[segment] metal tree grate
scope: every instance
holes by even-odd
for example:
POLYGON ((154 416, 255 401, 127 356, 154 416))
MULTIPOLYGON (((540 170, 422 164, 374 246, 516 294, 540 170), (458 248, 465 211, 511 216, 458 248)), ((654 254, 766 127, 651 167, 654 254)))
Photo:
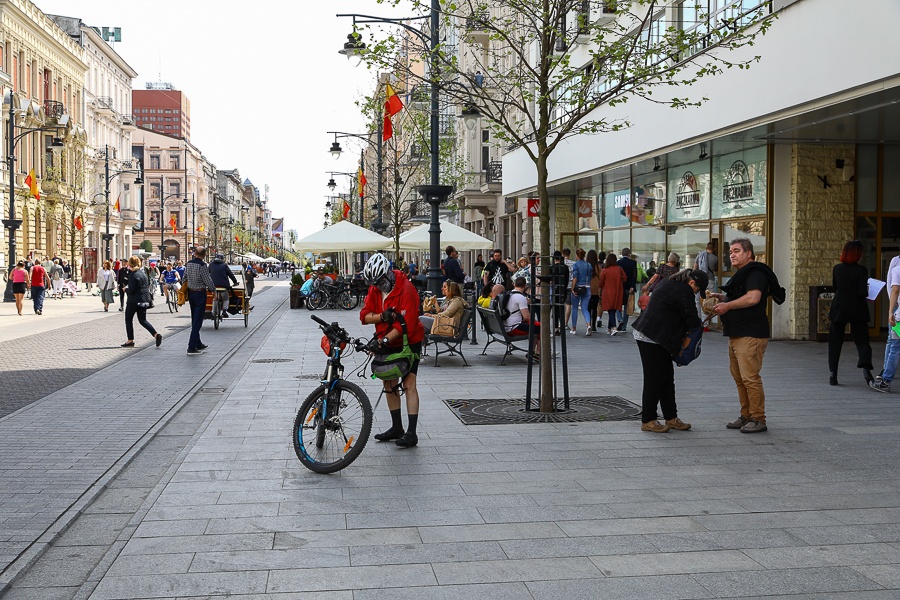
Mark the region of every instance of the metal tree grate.
POLYGON ((598 397, 570 397, 570 409, 549 413, 542 413, 535 411, 525 411, 525 399, 475 399, 443 400, 464 425, 526 424, 533 423, 572 423, 598 421, 619 421, 640 419, 641 407, 618 396, 602 396, 598 397))
POLYGON ((267 358, 263 359, 257 359, 249 361, 252 363, 283 363, 292 362, 294 359, 278 358, 267 358))

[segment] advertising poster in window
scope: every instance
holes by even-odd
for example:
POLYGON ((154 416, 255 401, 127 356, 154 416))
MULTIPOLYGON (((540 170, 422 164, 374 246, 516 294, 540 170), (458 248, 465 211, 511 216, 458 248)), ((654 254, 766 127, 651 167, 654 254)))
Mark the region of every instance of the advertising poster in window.
POLYGON ((595 231, 599 229, 599 224, 598 211, 595 209, 597 200, 593 197, 578 197, 576 206, 578 221, 578 231, 584 231, 586 230, 595 231))
POLYGON ((714 219, 733 218, 765 214, 766 210, 767 178, 767 147, 761 147, 713 158, 712 215, 714 219))
POLYGON ((99 266, 98 263, 98 249, 94 247, 88 247, 83 249, 82 272, 82 283, 96 283, 96 278, 99 266))
POLYGON ((622 185, 621 189, 604 194, 604 228, 628 226, 630 220, 630 216, 631 212, 630 203, 631 190, 629 188, 629 182, 627 180, 611 185, 615 186, 622 185))
POLYGON ((661 182, 636 185, 633 191, 629 217, 631 222, 640 225, 657 225, 665 221, 665 205, 666 195, 665 182, 661 182))
POLYGON ((669 170, 670 178, 668 185, 668 198, 667 221, 671 223, 709 219, 710 212, 710 184, 709 161, 705 160, 695 163, 676 167, 669 170))

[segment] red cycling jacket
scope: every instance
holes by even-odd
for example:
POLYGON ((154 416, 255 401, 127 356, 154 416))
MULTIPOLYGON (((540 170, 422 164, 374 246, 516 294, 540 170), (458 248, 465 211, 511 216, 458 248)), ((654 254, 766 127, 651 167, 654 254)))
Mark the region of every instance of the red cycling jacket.
MULTIPOLYGON (((364 318, 369 314, 380 314, 387 308, 393 308, 395 312, 402 315, 407 325, 408 339, 410 344, 421 342, 424 338, 424 328, 419 320, 419 295, 415 288, 399 270, 393 270, 396 282, 394 288, 382 302, 383 294, 376 286, 370 286, 364 305, 360 313, 361 322, 365 323, 364 318)), ((385 337, 391 329, 395 329, 402 334, 402 329, 398 320, 391 325, 381 322, 375 324, 378 339, 385 337)), ((402 337, 391 345, 398 347, 402 346, 402 337)))

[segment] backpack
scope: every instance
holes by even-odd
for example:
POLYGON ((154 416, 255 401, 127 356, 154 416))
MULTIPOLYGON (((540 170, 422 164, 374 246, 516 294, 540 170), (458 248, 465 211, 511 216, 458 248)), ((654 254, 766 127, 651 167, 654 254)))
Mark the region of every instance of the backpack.
POLYGON ((498 315, 502 321, 508 320, 513 312, 519 312, 519 308, 515 311, 510 312, 508 305, 510 299, 513 294, 522 294, 514 290, 510 291, 503 291, 497 298, 497 309, 498 315))

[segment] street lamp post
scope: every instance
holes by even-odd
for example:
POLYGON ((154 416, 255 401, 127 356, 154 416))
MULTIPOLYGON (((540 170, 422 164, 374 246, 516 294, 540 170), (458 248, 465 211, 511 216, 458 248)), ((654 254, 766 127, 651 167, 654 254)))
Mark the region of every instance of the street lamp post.
MULTIPOLYGON (((358 173, 340 172, 328 172, 331 177, 328 182, 326 187, 333 192, 337 186, 332 175, 345 175, 352 178, 358 177, 358 173)), ((358 225, 363 226, 364 218, 364 202, 361 202, 359 221, 358 225)), ((340 152, 339 145, 336 141, 332 147, 332 152, 335 152, 334 147, 337 146, 340 152)), ((338 194, 340 198, 343 199, 343 195, 338 194)), ((352 191, 352 184, 351 189, 352 191)))
MULTIPOLYGON (((378 126, 376 134, 376 148, 377 190, 376 194, 377 210, 377 216, 375 222, 372 223, 372 229, 380 234, 386 227, 383 221, 382 207, 383 193, 383 152, 382 148, 383 134, 383 121, 377 120, 378 126)), ((354 134, 350 133, 329 131, 328 134, 334 134, 335 139, 329 151, 336 160, 339 158, 342 152, 341 146, 337 140, 342 137, 352 137, 360 139, 371 145, 372 143, 370 137, 362 134, 354 134)), ((365 205, 362 202, 361 213, 364 212, 365 205)), ((363 163, 361 155, 361 169, 363 163)))
MULTIPOLYGON (((16 248, 15 233, 22 223, 22 219, 16 219, 15 204, 15 148, 18 142, 27 135, 36 132, 54 131, 58 134, 60 129, 65 129, 66 123, 36 128, 21 129, 19 134, 14 133, 16 129, 15 122, 16 113, 15 108, 15 96, 10 89, 4 100, 9 102, 9 116, 7 138, 8 142, 6 159, 9 176, 9 212, 8 219, 3 219, 2 224, 8 231, 8 272, 6 288, 4 294, 3 302, 14 302, 15 298, 12 289, 12 272, 16 264, 16 248)), ((52 139, 52 148, 62 148, 64 144, 61 137, 57 136, 52 139)))
POLYGON ((139 169, 124 169, 110 173, 109 158, 109 154, 110 150, 108 145, 105 145, 105 199, 106 203, 105 226, 105 233, 102 237, 105 242, 105 252, 106 260, 111 260, 110 242, 114 236, 110 232, 110 184, 112 180, 119 175, 129 173, 138 175, 133 182, 138 189, 143 183, 142 174, 139 169))
MULTIPOLYGON (((195 236, 196 230, 196 209, 195 196, 192 192, 191 195, 192 218, 191 225, 192 230, 191 237, 191 243, 193 247, 196 247, 196 240, 195 236)), ((188 199, 186 196, 183 201, 183 204, 188 204, 188 199)))
POLYGON ((439 31, 440 0, 431 0, 430 17, 414 17, 401 20, 356 14, 338 14, 337 17, 353 17, 354 31, 348 37, 348 41, 340 52, 350 59, 357 59, 365 52, 366 46, 359 39, 356 29, 356 23, 390 23, 400 26, 429 44, 430 49, 429 56, 431 68, 430 97, 430 132, 431 178, 430 185, 417 187, 419 192, 431 206, 430 247, 430 261, 427 279, 429 291, 436 295, 440 295, 442 280, 440 268, 440 241, 439 208, 452 191, 452 186, 439 186, 439 104, 437 70, 437 48, 440 40, 439 31), (430 18, 430 30, 428 35, 411 26, 406 21, 430 18))

